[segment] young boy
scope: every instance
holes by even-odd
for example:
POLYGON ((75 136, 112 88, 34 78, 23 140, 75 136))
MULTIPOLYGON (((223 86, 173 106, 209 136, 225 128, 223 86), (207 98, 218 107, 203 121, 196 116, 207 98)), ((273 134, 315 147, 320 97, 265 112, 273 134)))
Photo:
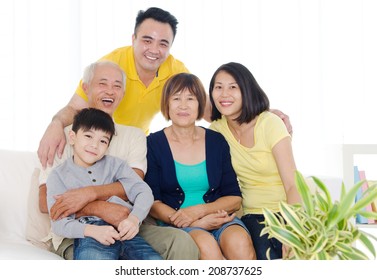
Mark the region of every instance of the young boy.
POLYGON ((128 166, 126 162, 118 158, 105 155, 115 131, 114 123, 110 115, 98 109, 90 108, 81 110, 75 117, 69 136, 70 143, 73 147, 73 157, 68 159, 52 171, 47 180, 47 200, 49 212, 58 195, 70 190, 82 187, 107 184, 119 181, 123 186, 130 203, 124 201, 118 197, 110 197, 107 201, 127 206, 130 210, 129 216, 118 225, 117 229, 100 218, 93 216, 85 216, 77 218, 73 215, 59 220, 52 221, 52 229, 55 234, 70 238, 75 238, 74 245, 74 259, 98 259, 96 252, 101 252, 101 256, 104 256, 103 251, 108 252, 105 259, 129 259, 127 252, 131 250, 140 250, 140 259, 162 259, 160 255, 142 238, 138 234, 139 226, 149 212, 154 199, 149 186, 128 166))

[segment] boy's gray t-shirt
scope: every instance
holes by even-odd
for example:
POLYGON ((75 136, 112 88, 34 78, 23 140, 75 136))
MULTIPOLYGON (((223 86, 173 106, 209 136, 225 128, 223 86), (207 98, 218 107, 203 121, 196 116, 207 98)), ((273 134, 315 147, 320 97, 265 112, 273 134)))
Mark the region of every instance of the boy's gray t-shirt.
MULTIPOLYGON (((121 204, 130 208, 132 214, 138 217, 140 222, 144 220, 148 214, 154 200, 152 192, 148 185, 142 180, 126 162, 119 158, 107 155, 93 165, 87 168, 79 166, 74 163, 72 158, 67 159, 64 163, 54 169, 48 177, 46 184, 47 186, 47 202, 49 211, 55 201, 54 196, 65 192, 71 189, 76 189, 82 187, 108 184, 119 181, 122 185, 128 198, 130 203, 123 202, 120 198, 114 197, 110 198, 109 201, 121 204)), ((76 220, 74 215, 56 221, 52 221, 52 229, 55 234, 68 238, 83 238, 85 225, 76 220)))

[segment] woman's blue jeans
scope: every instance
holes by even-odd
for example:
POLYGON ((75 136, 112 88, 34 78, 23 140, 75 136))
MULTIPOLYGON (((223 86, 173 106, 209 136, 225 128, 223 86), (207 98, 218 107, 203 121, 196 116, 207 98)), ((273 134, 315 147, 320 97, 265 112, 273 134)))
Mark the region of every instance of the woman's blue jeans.
MULTIPOLYGON (((117 260, 121 259, 134 260, 162 260, 162 258, 140 235, 136 235, 132 240, 118 241, 111 245, 104 245, 90 237, 80 238, 74 239, 74 254, 73 258, 76 260, 117 260)), ((86 218, 85 223, 100 226, 109 224, 102 220, 97 218, 86 218)))
POLYGON ((282 259, 282 243, 274 238, 269 239, 267 234, 260 236, 261 232, 265 225, 260 223, 264 221, 264 215, 260 214, 248 214, 240 218, 244 223, 249 231, 250 232, 256 254, 258 260, 268 260, 266 253, 268 248, 270 248, 270 259, 282 259))

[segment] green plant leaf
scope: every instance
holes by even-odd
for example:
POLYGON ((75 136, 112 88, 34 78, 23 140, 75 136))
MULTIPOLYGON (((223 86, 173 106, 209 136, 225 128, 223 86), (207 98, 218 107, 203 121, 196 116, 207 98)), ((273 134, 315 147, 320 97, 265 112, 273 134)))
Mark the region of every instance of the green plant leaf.
POLYGON ((270 228, 270 232, 274 234, 272 235, 281 242, 291 247, 293 247, 302 252, 305 252, 305 248, 303 240, 302 240, 296 235, 290 231, 284 228, 278 227, 280 226, 271 225, 270 228))
POLYGON ((373 256, 375 259, 376 257, 376 253, 375 248, 373 244, 368 237, 364 232, 360 231, 360 235, 359 238, 361 242, 369 251, 373 256))
POLYGON ((309 188, 307 185, 305 180, 303 176, 299 171, 295 171, 295 180, 296 186, 302 200, 302 203, 307 212, 309 216, 313 216, 314 212, 314 206, 312 196, 309 188))
POLYGON ((367 260, 369 259, 367 255, 358 249, 353 247, 352 246, 352 250, 346 252, 342 252, 341 254, 343 258, 343 259, 350 260, 367 260))
POLYGON ((337 201, 336 203, 334 203, 328 213, 327 219, 328 220, 324 221, 327 228, 331 228, 331 227, 335 226, 337 219, 338 221, 339 213, 339 205, 337 201))
POLYGON ((329 208, 331 208, 332 207, 333 201, 331 197, 330 193, 328 189, 321 180, 314 176, 312 176, 313 181, 315 182, 320 189, 325 195, 328 207, 329 208))
MULTIPOLYGON (((338 209, 335 217, 333 220, 329 221, 329 225, 330 227, 336 224, 342 219, 349 219, 353 214, 350 210, 355 200, 356 195, 359 189, 363 183, 361 181, 357 183, 348 191, 348 192, 344 194, 339 203, 338 209)), ((344 185, 343 183, 342 187, 343 189, 344 185)))
POLYGON ((317 258, 315 259, 320 260, 329 260, 333 258, 324 250, 322 251, 317 254, 316 255, 317 258))
POLYGON ((377 199, 377 184, 369 187, 360 200, 355 202, 355 197, 364 182, 358 182, 347 191, 343 182, 339 201, 331 201, 331 197, 327 187, 318 179, 314 177, 312 178, 318 186, 317 192, 313 195, 300 172, 296 171, 295 176, 296 185, 303 203, 292 205, 281 202, 279 206, 280 213, 274 213, 267 209, 263 209, 263 213, 265 217, 265 226, 261 233, 268 234, 268 238, 276 238, 291 250, 290 259, 332 259, 337 258, 341 260, 346 259, 366 259, 372 255, 377 258, 377 250, 373 245, 372 239, 377 241, 377 237, 361 231, 353 222, 355 215, 359 214, 365 217, 377 220, 377 213, 368 212, 364 210, 365 204, 377 199), (366 248, 365 253, 354 247, 355 241, 360 241, 366 248))
POLYGON ((347 244, 346 244, 342 242, 337 242, 334 247, 336 247, 339 251, 343 253, 347 253, 351 254, 353 250, 353 248, 347 244))
MULTIPOLYGON (((376 198, 377 200, 377 188, 373 187, 374 188, 368 188, 367 191, 364 192, 362 196, 354 205, 351 210, 352 211, 356 213, 357 213, 368 205, 372 203, 376 198)), ((364 182, 366 181, 362 181, 360 182, 364 182)))
POLYGON ((299 235, 302 238, 308 241, 307 234, 307 233, 303 226, 300 222, 300 218, 299 217, 294 210, 294 206, 292 206, 284 202, 280 202, 279 205, 280 212, 284 219, 287 224, 291 226, 293 231, 299 235))
POLYGON ((342 200, 346 194, 347 193, 346 188, 344 184, 344 182, 342 182, 341 191, 340 196, 340 200, 342 200))
POLYGON ((328 212, 329 208, 333 205, 331 204, 330 206, 327 202, 323 194, 319 192, 317 192, 314 196, 315 203, 316 205, 320 210, 324 212, 328 212))
POLYGON ((323 231, 322 232, 318 232, 318 234, 317 239, 313 245, 310 249, 311 252, 316 254, 320 254, 326 246, 327 243, 329 238, 327 237, 323 231))
POLYGON ((377 212, 363 211, 355 211, 355 215, 356 213, 358 214, 369 219, 373 220, 377 220, 377 212))
POLYGON ((274 225, 277 226, 281 226, 282 224, 274 213, 270 210, 266 208, 264 208, 262 209, 265 220, 264 224, 270 226, 274 225))

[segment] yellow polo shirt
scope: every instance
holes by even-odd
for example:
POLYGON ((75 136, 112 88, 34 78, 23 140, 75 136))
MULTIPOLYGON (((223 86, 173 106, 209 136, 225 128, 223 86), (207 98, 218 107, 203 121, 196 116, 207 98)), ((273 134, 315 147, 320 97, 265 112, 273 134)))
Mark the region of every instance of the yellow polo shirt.
MULTIPOLYGON (((156 76, 150 85, 147 88, 139 79, 134 61, 133 46, 126 46, 115 50, 101 58, 101 60, 109 60, 115 62, 122 68, 126 75, 126 83, 125 94, 113 116, 116 123, 124 125, 139 127, 148 135, 150 124, 153 118, 160 110, 160 104, 163 86, 168 78, 175 74, 189 71, 181 61, 177 60, 171 55, 161 65, 156 76)), ((81 80, 75 92, 85 100, 87 100, 87 97, 83 90, 81 85, 82 81, 81 80)))
POLYGON ((210 128, 221 133, 226 139, 230 147, 231 158, 233 167, 239 180, 243 199, 242 204, 244 214, 262 214, 262 208, 267 208, 273 211, 278 211, 278 203, 281 201, 286 201, 286 195, 272 151, 273 147, 280 141, 286 137, 290 136, 282 120, 275 114, 265 111, 259 115, 254 130, 255 145, 251 149, 242 145, 235 139, 228 126, 226 118, 224 116, 220 119, 211 123, 210 128))

